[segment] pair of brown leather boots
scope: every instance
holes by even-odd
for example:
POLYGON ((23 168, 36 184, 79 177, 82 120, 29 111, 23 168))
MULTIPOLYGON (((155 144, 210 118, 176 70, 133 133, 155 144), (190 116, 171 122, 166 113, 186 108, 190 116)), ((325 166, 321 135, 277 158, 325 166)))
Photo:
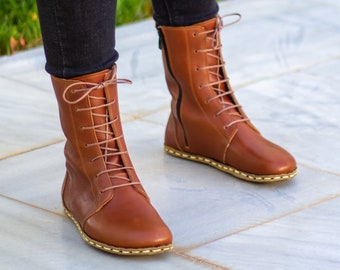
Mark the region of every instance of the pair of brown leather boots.
MULTIPOLYGON (((67 80, 53 77, 52 81, 58 101, 61 124, 67 140, 65 145, 66 171, 62 192, 63 203, 67 214, 76 225, 83 239, 90 245, 108 252, 124 255, 140 255, 161 253, 172 249, 172 234, 153 207, 137 176, 128 154, 123 135, 118 105, 116 68, 67 80)), ((166 79, 169 90, 172 96, 171 112, 166 129, 165 140, 165 151, 174 156, 207 164, 241 179, 254 182, 271 182, 291 179, 296 173, 296 163, 293 157, 283 149, 265 139, 250 122, 234 95, 225 70, 221 49, 220 31, 223 27, 221 18, 217 17, 213 19, 187 27, 159 27, 159 31, 166 79)))

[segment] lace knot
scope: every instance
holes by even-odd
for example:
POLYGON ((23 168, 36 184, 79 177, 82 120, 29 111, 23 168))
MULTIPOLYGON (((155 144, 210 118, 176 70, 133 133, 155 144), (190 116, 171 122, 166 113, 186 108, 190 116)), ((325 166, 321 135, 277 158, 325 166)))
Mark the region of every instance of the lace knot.
POLYGON ((112 78, 98 83, 87 82, 77 81, 73 83, 66 87, 63 93, 63 100, 69 104, 75 104, 79 102, 88 96, 95 90, 101 89, 104 88, 109 85, 114 85, 119 83, 122 84, 130 84, 133 82, 127 79, 120 79, 112 78), (71 91, 74 93, 83 92, 83 94, 78 98, 74 100, 72 100, 68 99, 67 94, 67 93, 71 91), (86 86, 84 87, 74 89, 75 86, 81 86, 86 86))

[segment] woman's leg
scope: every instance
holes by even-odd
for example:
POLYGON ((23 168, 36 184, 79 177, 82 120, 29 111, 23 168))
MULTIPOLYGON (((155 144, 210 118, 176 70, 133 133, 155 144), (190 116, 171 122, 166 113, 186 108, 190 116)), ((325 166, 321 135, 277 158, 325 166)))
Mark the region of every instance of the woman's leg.
POLYGON ((62 197, 65 212, 76 225, 82 237, 88 244, 108 252, 123 255, 139 255, 160 253, 172 249, 172 234, 153 207, 139 180, 129 156, 122 131, 118 102, 116 68, 114 63, 118 56, 114 48, 115 42, 114 29, 115 7, 116 1, 110 0, 91 1, 87 0, 65 0, 61 1, 51 0, 38 0, 40 19, 47 62, 46 70, 51 73, 52 81, 58 103, 61 125, 67 141, 64 150, 66 161, 66 173, 63 184, 62 197))
POLYGON ((103 0, 99 1, 85 0, 37 0, 37 3, 46 58, 46 71, 52 75, 62 78, 70 78, 100 71, 104 69, 111 68, 118 58, 118 54, 115 48, 115 22, 116 0, 103 0))
POLYGON ((187 26, 203 21, 213 18, 217 15, 218 11, 218 3, 214 0, 190 0, 186 1, 172 0, 152 0, 153 7, 154 11, 154 18, 158 25, 167 26, 187 26))

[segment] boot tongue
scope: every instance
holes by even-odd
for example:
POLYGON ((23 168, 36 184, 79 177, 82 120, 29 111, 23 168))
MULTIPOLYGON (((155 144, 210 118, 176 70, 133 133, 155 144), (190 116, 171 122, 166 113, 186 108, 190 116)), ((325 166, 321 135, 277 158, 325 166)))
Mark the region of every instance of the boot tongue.
MULTIPOLYGON (((112 128, 112 124, 107 124, 113 120, 109 115, 108 106, 104 106, 110 102, 106 96, 105 91, 103 87, 99 87, 99 88, 91 92, 89 96, 89 101, 93 109, 90 111, 92 112, 93 124, 96 127, 94 131, 102 153, 104 161, 108 170, 115 169, 119 169, 109 173, 109 175, 114 175, 119 177, 114 180, 114 177, 111 178, 114 184, 123 184, 127 181, 120 178, 125 178, 129 179, 125 169, 118 170, 124 167, 120 154, 114 155, 115 153, 120 152, 120 150, 117 144, 117 140, 111 140, 123 134, 115 134, 112 128)), ((74 79, 90 83, 100 83, 113 78, 115 75, 115 70, 103 70, 102 72, 96 73, 92 76, 86 76, 86 80, 82 80, 83 76, 75 78, 74 79)))
MULTIPOLYGON (((207 55, 207 66, 213 66, 224 65, 224 61, 222 57, 221 48, 222 47, 220 38, 219 27, 220 27, 218 18, 214 18, 199 24, 198 25, 204 28, 204 31, 212 31, 207 33, 206 44, 206 48, 211 49, 215 48, 215 50, 210 51, 207 55)), ((225 74, 221 67, 214 67, 209 70, 209 78, 210 82, 216 82, 216 85, 213 85, 213 88, 218 89, 222 92, 229 91, 226 83, 217 83, 220 81, 225 79, 225 74)), ((236 103, 233 100, 230 95, 226 96, 220 97, 220 100, 224 107, 227 107, 236 103)), ((240 114, 237 109, 233 108, 233 109, 228 110, 229 114, 233 114, 240 118, 240 114)), ((215 90, 217 95, 219 92, 215 90)))
MULTIPOLYGON (((217 27, 217 19, 213 19, 208 21, 204 24, 205 31, 211 31, 213 32, 207 33, 206 44, 207 48, 216 48, 221 45, 220 44, 220 40, 218 38, 217 27)), ((217 50, 210 51, 207 57, 207 65, 210 66, 215 66, 220 64, 219 50, 215 49, 217 50)), ((209 77, 211 82, 218 81, 219 81, 220 67, 215 67, 217 68, 212 68, 209 77)))
POLYGON ((204 27, 203 28, 208 31, 209 30, 214 30, 216 28, 217 24, 217 18, 214 18, 209 20, 196 24, 196 26, 204 27))
POLYGON ((106 69, 105 70, 95 73, 91 75, 84 75, 77 77, 73 78, 73 80, 82 81, 82 82, 97 83, 104 82, 102 81, 109 79, 107 78, 111 76, 112 70, 106 69))

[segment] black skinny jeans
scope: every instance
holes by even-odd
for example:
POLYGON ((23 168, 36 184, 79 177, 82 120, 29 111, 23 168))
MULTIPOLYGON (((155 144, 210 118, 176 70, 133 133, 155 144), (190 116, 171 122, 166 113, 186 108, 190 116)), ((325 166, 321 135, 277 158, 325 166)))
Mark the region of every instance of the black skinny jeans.
MULTIPOLYGON (((37 0, 38 9, 46 59, 46 71, 52 75, 62 78, 70 78, 100 71, 104 69, 111 68, 118 58, 118 53, 115 49, 115 28, 116 0, 37 0)), ((215 17, 218 11, 218 5, 215 0, 152 0, 155 21, 158 25, 173 26, 188 26, 215 17)))

